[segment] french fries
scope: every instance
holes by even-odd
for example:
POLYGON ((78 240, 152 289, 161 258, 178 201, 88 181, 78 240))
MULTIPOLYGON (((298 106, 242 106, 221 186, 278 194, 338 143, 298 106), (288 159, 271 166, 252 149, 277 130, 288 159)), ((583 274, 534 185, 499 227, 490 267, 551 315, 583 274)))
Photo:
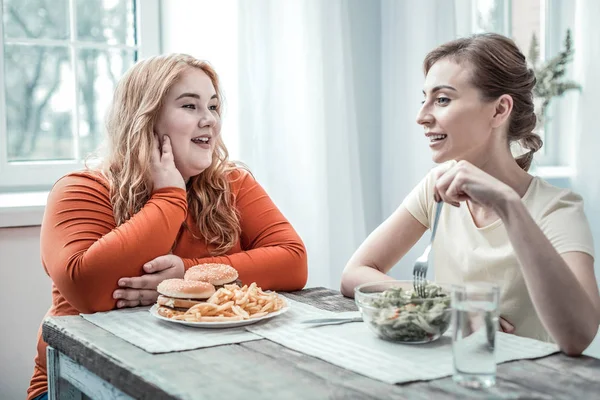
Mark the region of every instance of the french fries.
POLYGON ((214 293, 206 302, 194 305, 184 313, 170 317, 175 320, 181 320, 189 322, 224 322, 237 321, 258 318, 279 310, 285 306, 285 300, 274 292, 266 293, 254 282, 250 286, 246 285, 240 288, 237 284, 225 285, 214 293))

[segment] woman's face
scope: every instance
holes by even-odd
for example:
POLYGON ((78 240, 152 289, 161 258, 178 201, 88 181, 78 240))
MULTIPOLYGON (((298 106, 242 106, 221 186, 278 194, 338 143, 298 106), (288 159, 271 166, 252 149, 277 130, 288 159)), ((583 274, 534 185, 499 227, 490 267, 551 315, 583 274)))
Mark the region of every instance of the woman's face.
POLYGON ((450 160, 466 160, 478 164, 480 160, 484 159, 490 150, 493 142, 492 121, 495 114, 495 102, 487 102, 483 101, 479 90, 470 83, 470 68, 464 66, 447 59, 441 59, 431 67, 426 77, 423 91, 425 98, 422 106, 417 116, 417 123, 424 127, 425 135, 433 153, 432 158, 434 162, 441 163, 450 160))
POLYGON ((218 112, 220 103, 211 80, 205 72, 198 68, 189 67, 172 87, 168 93, 159 112, 155 130, 160 139, 165 134, 170 137, 176 166, 186 182, 192 177, 199 174, 211 165, 213 152, 217 142, 217 138, 220 133, 221 122, 218 112))

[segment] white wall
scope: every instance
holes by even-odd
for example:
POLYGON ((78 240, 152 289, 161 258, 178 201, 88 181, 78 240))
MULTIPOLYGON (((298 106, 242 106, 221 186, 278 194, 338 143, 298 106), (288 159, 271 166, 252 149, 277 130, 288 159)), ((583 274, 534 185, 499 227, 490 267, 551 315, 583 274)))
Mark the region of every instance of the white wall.
POLYGON ((40 227, 27 227, 23 228, 0 228, 0 282, 2 286, 0 293, 0 303, 2 307, 2 328, 0 332, 0 399, 24 399, 33 370, 33 362, 36 351, 37 332, 40 324, 51 303, 51 282, 41 266, 39 244, 40 227))
POLYGON ((162 0, 161 5, 161 43, 162 53, 182 52, 209 62, 216 70, 220 79, 225 100, 224 105, 223 127, 222 134, 232 159, 238 158, 237 138, 238 126, 237 117, 238 113, 237 102, 238 73, 237 22, 237 1, 190 0, 168 1, 162 0))

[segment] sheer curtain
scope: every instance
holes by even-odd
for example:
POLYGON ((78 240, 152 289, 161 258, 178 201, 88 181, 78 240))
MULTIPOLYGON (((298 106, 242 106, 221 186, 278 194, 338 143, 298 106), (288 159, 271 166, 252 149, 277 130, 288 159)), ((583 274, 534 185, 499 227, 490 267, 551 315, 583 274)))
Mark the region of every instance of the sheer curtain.
MULTIPOLYGON (((239 40, 239 154, 300 233, 309 252, 309 286, 322 285, 337 288, 344 265, 366 236, 390 214, 432 165, 427 145, 415 118, 422 96, 422 80, 421 64, 425 54, 436 45, 455 37, 454 2, 438 0, 416 2, 341 0, 314 0, 294 1, 256 0, 239 2, 238 18, 239 40)), ((418 245, 392 273, 398 277, 409 277, 412 261, 423 247, 418 245)))
MULTIPOLYGON (((358 107, 356 82, 353 69, 353 44, 349 29, 349 10, 347 1, 280 1, 239 1, 239 141, 240 157, 249 167, 302 236, 309 254, 309 286, 319 285, 337 287, 343 266, 366 233, 364 190, 371 185, 362 173, 361 152, 373 147, 362 148, 364 136, 378 136, 378 132, 359 131, 358 121, 370 117, 378 119, 377 115, 370 116, 358 107)), ((372 86, 379 86, 375 78, 372 86)))
MULTIPOLYGON (((598 155, 600 151, 600 139, 597 112, 596 97, 600 90, 600 73, 598 67, 600 63, 600 27, 597 22, 597 17, 600 13, 600 2, 593 0, 577 0, 576 5, 576 19, 574 35, 574 42, 575 54, 574 58, 575 80, 582 85, 582 91, 578 98, 576 128, 573 133, 575 137, 575 156, 576 176, 573 183, 574 190, 584 197, 587 215, 590 221, 595 241, 596 258, 600 257, 600 180, 598 176, 598 155)), ((596 275, 600 280, 600 263, 596 262, 596 275)))
MULTIPOLYGON (((595 266, 596 278, 600 280, 600 264, 597 260, 600 256, 600 180, 598 176, 598 154, 600 147, 600 136, 598 132, 598 123, 596 101, 596 94, 600 92, 600 73, 598 69, 600 62, 600 28, 595 17, 600 15, 600 2, 592 0, 577 0, 576 5, 576 19, 574 36, 575 60, 575 78, 582 86, 582 92, 578 98, 575 137, 575 156, 576 176, 573 183, 574 190, 583 196, 587 215, 589 219, 595 242, 595 251, 596 257, 595 266)), ((600 357, 600 330, 595 339, 585 353, 591 356, 600 357)))
MULTIPOLYGON (((596 101, 596 97, 600 90, 600 73, 598 69, 600 62, 600 27, 597 22, 597 17, 600 13, 600 2, 593 0, 577 0, 575 4, 576 8, 575 16, 574 45, 575 52, 574 63, 574 79, 582 85, 582 91, 578 97, 576 106, 577 114, 575 128, 572 134, 575 138, 574 155, 576 175, 573 181, 573 189, 584 197, 586 213, 590 223, 595 243, 595 252, 596 256, 595 267, 596 277, 600 280, 600 264, 597 260, 600 256, 600 180, 598 176, 598 155, 600 147, 600 140, 596 101)), ((600 357, 600 331, 585 353, 595 357, 600 357)))
MULTIPOLYGON (((403 199, 434 165, 431 160, 431 153, 421 127, 416 122, 416 116, 423 98, 422 91, 424 78, 422 68, 423 60, 427 53, 441 43, 454 39, 459 28, 465 30, 470 29, 470 20, 464 20, 457 28, 455 7, 471 7, 463 1, 453 1, 435 0, 415 2, 407 1, 383 0, 382 5, 382 116, 382 158, 381 167, 382 185, 381 189, 383 217, 389 216, 399 205, 403 199)), ((415 259, 422 253, 430 234, 426 234, 407 254, 392 271, 392 275, 400 279, 409 279, 412 275, 412 267, 415 259)))

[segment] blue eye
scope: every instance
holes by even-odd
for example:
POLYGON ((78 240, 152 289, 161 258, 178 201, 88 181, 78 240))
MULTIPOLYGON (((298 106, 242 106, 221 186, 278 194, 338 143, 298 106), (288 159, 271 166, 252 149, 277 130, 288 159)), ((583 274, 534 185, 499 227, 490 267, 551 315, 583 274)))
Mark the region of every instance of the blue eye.
POLYGON ((450 99, 446 97, 438 97, 436 100, 436 104, 444 106, 449 104, 451 100, 452 99, 450 99))

